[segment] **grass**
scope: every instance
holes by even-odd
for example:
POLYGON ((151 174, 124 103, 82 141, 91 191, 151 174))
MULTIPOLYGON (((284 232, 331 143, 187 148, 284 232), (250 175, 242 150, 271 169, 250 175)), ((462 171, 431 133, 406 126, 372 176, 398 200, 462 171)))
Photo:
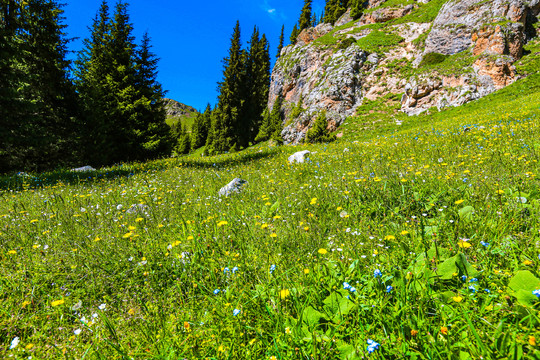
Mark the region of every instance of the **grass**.
POLYGON ((263 144, 238 153, 212 157, 193 156, 117 166, 82 175, 63 171, 1 178, 0 207, 0 355, 5 358, 133 359, 358 359, 368 357, 375 359, 514 359, 539 357, 539 301, 532 291, 539 289, 540 193, 539 189, 540 81, 536 74, 494 94, 456 109, 407 119, 395 112, 399 99, 391 96, 363 106, 358 117, 349 119, 343 129, 346 137, 332 144, 276 148, 263 144), (248 181, 242 192, 229 197, 217 197, 218 190, 236 176, 248 181), (313 151, 305 164, 289 164, 286 157, 302 149, 313 151), (139 212, 127 211, 140 203, 139 212))

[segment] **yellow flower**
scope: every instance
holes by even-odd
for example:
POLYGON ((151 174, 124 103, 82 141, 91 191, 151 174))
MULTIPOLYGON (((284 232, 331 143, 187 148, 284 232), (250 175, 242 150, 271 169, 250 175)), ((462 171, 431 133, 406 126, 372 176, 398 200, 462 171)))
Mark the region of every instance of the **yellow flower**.
POLYGON ((218 225, 216 226, 221 227, 228 224, 228 222, 226 221, 221 221, 216 224, 218 225))
POLYGON ((523 261, 523 265, 527 266, 533 264, 533 262, 527 259, 523 261))
POLYGON ((145 219, 138 217, 140 218, 135 219, 135 222, 139 223, 137 222, 141 222, 145 219))
POLYGON ((25 307, 28 305, 32 304, 31 303, 30 301, 24 301, 21 306, 24 308, 25 307))
POLYGON ((265 223, 261 225, 261 229, 265 229, 268 228, 269 225, 266 223, 265 223))
POLYGON ((459 296, 456 296, 452 298, 454 302, 457 302, 458 303, 462 301, 463 299, 462 297, 458 295, 459 296))
POLYGON ((406 230, 402 230, 400 234, 404 236, 408 235, 409 233, 410 232, 406 230))
POLYGON ((455 205, 458 205, 464 202, 465 201, 461 199, 456 201, 455 200, 455 205))
POLYGON ((29 350, 33 348, 34 346, 34 344, 30 343, 26 345, 25 348, 25 349, 29 350))
POLYGON ((187 237, 187 240, 193 240, 194 238, 194 237, 190 235, 190 236, 187 237))
POLYGON ((12 255, 17 253, 16 250, 11 250, 7 252, 8 255, 12 255))
POLYGON ((495 192, 499 195, 503 195, 505 193, 504 190, 498 190, 495 192))
POLYGON ((528 341, 531 346, 536 346, 536 340, 534 336, 529 336, 528 341))
POLYGON ((317 203, 317 198, 312 198, 310 204, 313 205, 317 203))
POLYGON ((129 315, 134 315, 135 314, 135 310, 133 309, 129 309, 128 312, 129 315))
POLYGON ((458 246, 461 248, 467 249, 468 248, 472 247, 472 245, 468 242, 462 239, 461 238, 458 242, 458 246))
POLYGON ((442 326, 444 327, 441 327, 440 332, 444 335, 448 335, 448 328, 446 326, 442 326))
POLYGON ((272 233, 270 236, 270 237, 275 238, 277 237, 277 234, 276 233, 272 233))
POLYGON ((319 254, 323 255, 327 254, 327 250, 323 248, 320 248, 318 251, 319 254))
POLYGON ((54 307, 57 306, 64 304, 65 302, 62 298, 61 300, 57 300, 52 302, 51 305, 52 306, 54 307))
POLYGON ((290 296, 290 291, 288 289, 284 289, 280 291, 280 297, 281 299, 285 299, 290 296))
POLYGON ((303 271, 305 275, 309 274, 310 270, 306 268, 303 270, 303 271))
POLYGON ((184 330, 189 332, 190 330, 190 326, 189 322, 184 322, 183 324, 184 330))
POLYGON ((129 225, 128 230, 132 231, 136 230, 136 227, 132 226, 130 226, 129 225))
POLYGON ((391 241, 396 239, 395 236, 391 235, 386 235, 384 239, 388 241, 391 241))
POLYGON ((131 232, 129 232, 123 235, 124 240, 125 238, 129 238, 133 236, 133 233, 131 232))
POLYGON ((285 328, 285 333, 289 335, 292 333, 291 329, 288 327, 285 328))
POLYGON ((272 356, 268 359, 271 360, 278 360, 276 356, 272 356))
POLYGON ((36 223, 39 221, 36 219, 34 219, 29 222, 31 223, 36 223))

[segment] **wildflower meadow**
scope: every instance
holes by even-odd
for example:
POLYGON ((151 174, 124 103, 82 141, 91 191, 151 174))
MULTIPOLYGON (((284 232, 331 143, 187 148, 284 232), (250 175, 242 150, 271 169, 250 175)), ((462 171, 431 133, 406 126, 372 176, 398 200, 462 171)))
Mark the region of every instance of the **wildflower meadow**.
POLYGON ((0 357, 8 359, 510 359, 539 359, 540 255, 540 189, 539 185, 540 103, 537 74, 522 83, 460 108, 394 120, 390 115, 370 114, 383 120, 368 130, 358 118, 348 118, 343 138, 331 144, 291 146, 259 145, 237 153, 211 157, 193 155, 144 163, 125 164, 81 174, 65 171, 0 177, 0 357), (236 177, 247 181, 240 192, 218 197, 218 190, 236 177), (310 150, 307 162, 290 164, 286 158, 300 150, 310 150))

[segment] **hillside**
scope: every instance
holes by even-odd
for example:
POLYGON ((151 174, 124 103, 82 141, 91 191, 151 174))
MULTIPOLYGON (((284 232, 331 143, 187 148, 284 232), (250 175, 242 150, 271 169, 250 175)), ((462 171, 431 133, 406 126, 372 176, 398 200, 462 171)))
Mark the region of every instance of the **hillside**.
POLYGON ((187 126, 188 129, 190 129, 196 116, 197 116, 198 112, 196 109, 188 105, 183 104, 175 100, 169 99, 165 99, 166 112, 167 116, 167 123, 170 127, 180 122, 187 126))
MULTIPOLYGON (((499 88, 456 106, 430 107, 411 116, 403 90, 381 90, 368 97, 364 89, 347 93, 362 99, 349 108, 345 100, 321 101, 331 118, 332 112, 339 137, 334 143, 275 146, 269 141, 235 153, 202 157, 198 154, 146 162, 128 163, 86 172, 60 171, 0 177, 0 357, 19 359, 322 359, 507 359, 540 359, 540 39, 532 37, 523 44, 523 57, 513 60, 516 78, 499 88), (237 192, 227 194, 221 189, 236 177, 244 180, 237 192), (310 151, 303 163, 289 162, 289 156, 304 150, 310 151)), ((350 21, 314 41, 284 49, 275 74, 286 68, 289 54, 327 54, 319 58, 327 74, 359 56, 378 57, 378 65, 388 59, 387 42, 371 38, 374 51, 369 55, 356 43, 339 50, 339 31, 350 31, 350 21)), ((387 67, 369 68, 365 76, 382 76, 375 84, 383 86, 384 79, 416 71, 461 76, 474 59, 458 62, 466 53, 444 56, 435 64, 387 67)), ((421 2, 390 0, 385 3, 371 1, 373 11, 411 5, 408 14, 380 26, 395 26, 398 21, 436 19, 445 1, 421 2)), ((289 88, 285 112, 302 97, 303 115, 321 110, 308 91, 320 81, 307 81, 302 61, 296 80, 284 76, 282 92, 289 88)), ((289 119, 288 133, 299 135, 303 130, 298 119, 289 119)), ((445 86, 430 93, 434 100, 457 91, 445 86)), ((391 42, 397 51, 404 43, 391 42)))
POLYGON ((433 113, 478 99, 507 86, 530 74, 519 66, 519 62, 530 62, 539 56, 536 46, 532 51, 523 48, 537 39, 539 5, 537 1, 468 0, 464 1, 445 0, 419 1, 371 1, 359 20, 352 20, 348 12, 333 25, 323 24, 302 31, 295 44, 284 48, 273 72, 268 105, 270 109, 279 95, 284 98, 282 108, 285 118, 285 129, 282 134, 286 143, 300 143, 320 112, 326 112, 330 130, 336 130, 348 117, 357 115, 359 107, 386 99, 399 99, 401 112, 411 115, 433 113))

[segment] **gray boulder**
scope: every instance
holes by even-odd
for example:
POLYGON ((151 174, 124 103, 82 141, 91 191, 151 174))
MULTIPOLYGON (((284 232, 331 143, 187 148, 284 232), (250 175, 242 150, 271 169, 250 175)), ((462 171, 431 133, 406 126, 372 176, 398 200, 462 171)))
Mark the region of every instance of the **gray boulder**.
POLYGON ((96 169, 92 167, 87 165, 82 167, 71 169, 72 172, 83 172, 96 171, 96 169))
POLYGON ((218 195, 221 196, 229 196, 233 193, 239 193, 242 189, 242 187, 248 182, 244 180, 239 178, 236 178, 233 180, 228 184, 220 189, 218 195))
POLYGON ((298 152, 297 152, 289 157, 288 160, 291 164, 296 162, 300 163, 304 163, 305 161, 306 155, 311 153, 310 151, 306 150, 298 152))
POLYGON ((148 215, 148 212, 150 208, 147 205, 143 204, 133 204, 126 212, 126 213, 131 214, 143 214, 148 215))

